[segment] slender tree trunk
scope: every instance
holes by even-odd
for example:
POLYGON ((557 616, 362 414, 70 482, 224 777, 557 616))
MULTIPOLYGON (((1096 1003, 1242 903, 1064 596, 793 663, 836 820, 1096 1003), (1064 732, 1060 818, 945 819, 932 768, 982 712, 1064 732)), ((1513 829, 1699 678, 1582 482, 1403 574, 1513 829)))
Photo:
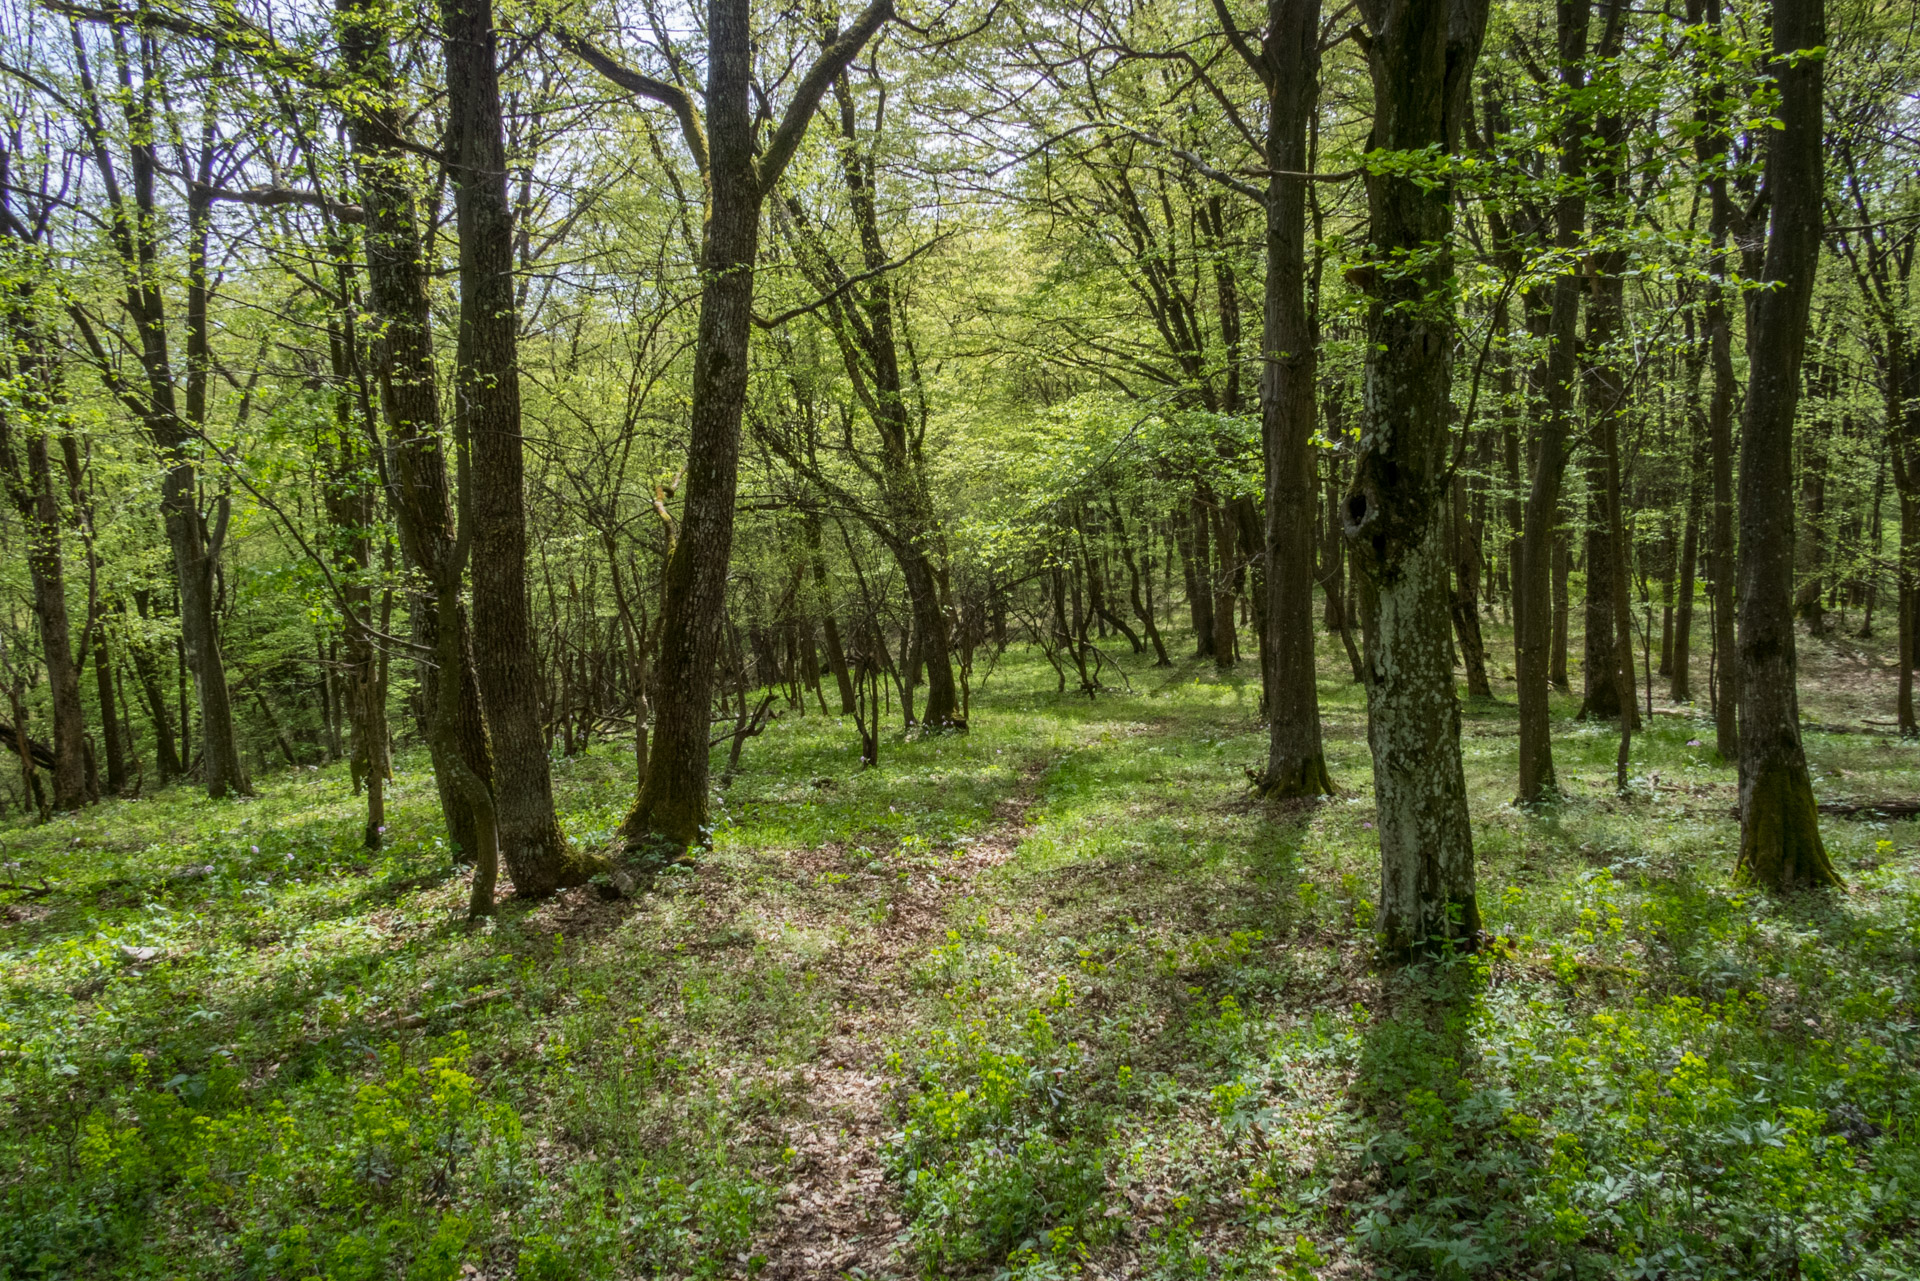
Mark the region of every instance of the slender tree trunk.
POLYGON ((1307 293, 1306 181, 1296 175, 1312 169, 1308 132, 1318 105, 1320 0, 1269 0, 1259 70, 1268 92, 1268 161, 1272 170, 1265 197, 1266 270, 1261 374, 1259 388, 1265 480, 1264 580, 1262 643, 1269 733, 1267 761, 1256 785, 1268 798, 1331 795, 1336 789, 1327 767, 1321 733, 1312 613, 1318 504, 1316 452, 1312 440, 1317 423, 1318 343, 1307 293))
POLYGON ((84 715, 68 615, 61 533, 63 519, 53 479, 47 437, 51 425, 44 416, 53 406, 44 392, 46 373, 39 365, 32 334, 22 335, 15 324, 15 377, 26 385, 30 405, 41 410, 40 421, 17 422, 13 412, 0 412, 0 465, 4 465, 4 483, 26 529, 26 557, 31 585, 31 602, 48 677, 52 718, 52 808, 63 813, 79 809, 87 800, 87 786, 84 747, 84 715))
POLYGON ((405 159, 391 141, 404 133, 392 92, 395 76, 382 15, 361 0, 337 0, 343 61, 355 78, 369 87, 363 108, 347 118, 363 208, 368 304, 374 324, 368 367, 387 422, 389 496, 407 565, 425 580, 427 594, 415 594, 409 605, 413 641, 420 647, 420 697, 441 807, 452 842, 481 867, 498 855, 490 790, 492 763, 464 609, 460 607, 451 490, 443 451, 425 260, 405 159))
POLYGON ((705 101, 708 199, 701 256, 701 303, 692 376, 688 466, 679 536, 666 568, 658 666, 659 690, 652 763, 638 800, 621 829, 630 846, 653 837, 684 848, 704 841, 708 812, 710 703, 732 544, 741 425, 747 390, 747 355, 762 204, 827 87, 892 12, 886 0, 875 0, 802 78, 768 153, 756 156, 758 138, 752 99, 753 44, 750 0, 712 0, 706 17, 709 48, 705 101), (771 154, 772 147, 786 147, 785 157, 771 154))
POLYGON ((1210 501, 1205 509, 1204 522, 1213 537, 1214 552, 1213 599, 1212 607, 1213 631, 1212 653, 1217 670, 1226 670, 1234 667, 1238 656, 1235 579, 1235 532, 1224 503, 1210 501))
POLYGON ((93 632, 93 660, 97 695, 101 721, 102 740, 107 768, 107 789, 110 794, 117 796, 126 795, 130 784, 126 764, 126 746, 123 741, 122 724, 113 678, 113 668, 104 614, 95 620, 93 632))
POLYGON ((1155 652, 1155 667, 1172 666, 1151 605, 1151 567, 1150 563, 1144 580, 1147 597, 1143 597, 1143 579, 1124 519, 1113 495, 1107 494, 1107 501, 1119 549, 1129 577, 1129 602, 1155 652))
POLYGON ((1703 513, 1706 478, 1706 457, 1703 439, 1696 433, 1690 472, 1685 526, 1679 560, 1679 584, 1675 609, 1673 646, 1669 699, 1678 705, 1692 702, 1690 672, 1694 599, 1696 592, 1696 568, 1699 558, 1699 531, 1703 513))
POLYGON ((500 855, 519 895, 539 898, 584 879, 588 868, 571 856, 555 814, 549 763, 540 716, 539 681, 525 577, 526 535, 518 358, 518 315, 514 287, 514 228, 509 201, 492 0, 443 0, 441 8, 447 81, 449 173, 454 178, 461 291, 454 403, 457 436, 471 443, 471 492, 463 497, 473 526, 473 647, 492 753, 491 789, 500 855))
POLYGON ((1799 725, 1791 602, 1794 534, 1792 448, 1794 419, 1823 225, 1822 131, 1824 59, 1804 53, 1827 46, 1823 0, 1773 0, 1773 78, 1779 90, 1778 129, 1769 140, 1765 177, 1771 223, 1762 278, 1769 287, 1755 296, 1750 312, 1750 372, 1741 460, 1739 598, 1741 874, 1776 891, 1840 883, 1823 846, 1799 725))
MULTIPOLYGON (((1365 630, 1369 721, 1382 866, 1378 929, 1387 953, 1400 956, 1449 944, 1472 948, 1480 929, 1460 741, 1460 711, 1447 658, 1449 628, 1444 510, 1455 322, 1450 245, 1454 194, 1450 182, 1432 173, 1375 172, 1366 180, 1373 250, 1384 261, 1361 270, 1371 298, 1366 327, 1365 420, 1354 484, 1346 500, 1345 533, 1357 552, 1365 630)), ((1400 154, 1450 153, 1457 145, 1488 10, 1482 0, 1368 0, 1362 10, 1372 34, 1368 57, 1374 93, 1373 147, 1400 154)))
MULTIPOLYGON (((184 773, 182 754, 176 743, 176 738, 158 663, 147 643, 136 636, 127 646, 145 700, 156 740, 156 762, 160 787, 184 773)), ((133 593, 140 617, 145 621, 151 617, 149 593, 143 589, 133 593)))
POLYGON ((809 514, 803 527, 809 553, 822 623, 823 638, 829 667, 835 678, 840 698, 841 715, 853 715, 857 708, 855 683, 851 677, 836 616, 836 606, 822 549, 818 518, 809 514))
MULTIPOLYGON (((1732 417, 1735 388, 1730 320, 1723 281, 1731 271, 1727 248, 1733 210, 1725 179, 1727 141, 1718 85, 1704 82, 1696 97, 1696 157, 1710 201, 1709 234, 1713 252, 1708 268, 1703 316, 1710 381, 1708 405, 1708 446, 1712 469, 1711 598, 1714 629, 1716 749, 1724 761, 1733 762, 1739 756, 1738 664, 1731 660, 1735 650, 1735 554, 1732 417)), ((1693 24, 1721 25, 1720 0, 1688 0, 1688 21, 1693 24)))
POLYGON ((1207 535, 1206 509, 1197 497, 1190 501, 1188 511, 1175 514, 1172 519, 1177 547, 1180 554, 1191 623, 1195 640, 1195 658, 1210 658, 1214 652, 1214 634, 1212 576, 1209 551, 1211 540, 1207 535))
MULTIPOLYGON (((1551 799, 1559 793, 1550 738, 1550 686, 1565 687, 1566 609, 1565 534, 1559 530, 1562 486, 1573 439, 1572 409, 1579 296, 1578 279, 1570 271, 1554 280, 1546 323, 1547 353, 1544 363, 1544 413, 1539 428, 1517 552, 1515 663, 1519 729, 1517 801, 1527 806, 1551 799)), ((1561 179, 1565 189, 1555 208, 1556 246, 1568 253, 1577 244, 1585 225, 1584 160, 1587 127, 1574 115, 1562 127, 1561 179)), ((1557 44, 1560 80, 1571 97, 1583 87, 1590 11, 1588 0, 1563 0, 1558 6, 1557 44)))
POLYGON ((1465 513, 1467 505, 1465 478, 1455 475, 1449 506, 1453 588, 1450 600, 1451 614, 1470 697, 1491 698, 1492 692, 1487 672, 1485 645, 1478 614, 1480 574, 1479 556, 1465 513))

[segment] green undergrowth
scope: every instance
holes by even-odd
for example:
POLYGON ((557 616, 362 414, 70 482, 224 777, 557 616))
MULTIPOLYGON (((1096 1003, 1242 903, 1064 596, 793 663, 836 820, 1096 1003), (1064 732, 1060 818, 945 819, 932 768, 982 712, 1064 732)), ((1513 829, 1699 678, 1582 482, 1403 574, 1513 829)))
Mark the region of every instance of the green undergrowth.
MULTIPOLYGON (((1055 693, 1052 670, 1015 650, 976 694, 969 735, 885 740, 880 769, 860 772, 851 721, 791 710, 753 742, 716 809, 714 849, 634 902, 507 903, 487 928, 463 929, 464 873, 441 837, 423 758, 403 759, 385 850, 359 849, 357 806, 338 767, 268 777, 257 800, 211 803, 182 789, 0 833, 0 1277, 564 1277, 749 1276, 766 1265, 783 1187, 812 1177, 785 1144, 828 1036, 854 1014, 878 1019, 888 1122, 881 1141, 899 1276, 1402 1277, 1856 1277, 1920 1273, 1914 976, 1920 961, 1920 838, 1911 824, 1829 819, 1823 827, 1847 892, 1782 902, 1733 884, 1732 780, 1701 721, 1659 715, 1636 742, 1631 788, 1615 794, 1611 728, 1555 722, 1564 802, 1537 814, 1512 809, 1512 695, 1462 705, 1488 946, 1403 972, 1382 970, 1370 954, 1377 869, 1362 702, 1331 645, 1322 681, 1331 771, 1344 793, 1320 805, 1266 807, 1248 798, 1244 770, 1262 755, 1255 683, 1205 666, 1130 667, 1131 686, 1093 698, 1055 693), (875 960, 900 909, 933 896, 943 914, 882 974, 875 960), (1018 846, 976 873, 975 850, 1018 846)), ((1883 737, 1812 734, 1808 746, 1822 797, 1920 796, 1920 749, 1883 737)), ((627 748, 613 741, 554 765, 565 826, 584 845, 605 841, 630 794, 627 748)))

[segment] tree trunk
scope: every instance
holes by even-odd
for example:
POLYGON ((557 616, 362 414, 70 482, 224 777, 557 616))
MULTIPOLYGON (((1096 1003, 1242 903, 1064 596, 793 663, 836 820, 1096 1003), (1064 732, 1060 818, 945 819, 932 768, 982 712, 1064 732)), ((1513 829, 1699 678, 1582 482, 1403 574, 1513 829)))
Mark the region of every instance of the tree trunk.
MULTIPOLYGON (((1480 926, 1460 743, 1460 711, 1447 658, 1449 627, 1444 511, 1455 321, 1451 243, 1454 192, 1444 175, 1422 171, 1374 172, 1366 179, 1372 244, 1381 262, 1358 269, 1371 297, 1366 326, 1365 420, 1354 484, 1346 500, 1345 533, 1357 552, 1365 630, 1369 724, 1383 869, 1377 929, 1386 952, 1399 957, 1449 944, 1473 948, 1480 926)), ((1455 150, 1487 14, 1484 0, 1369 0, 1362 10, 1373 32, 1368 57, 1374 93, 1373 147, 1401 155, 1455 150)))
POLYGON ((1177 512, 1171 519, 1183 570, 1184 582, 1195 643, 1195 659, 1211 657, 1214 652, 1214 634, 1212 580, 1205 508, 1196 496, 1184 512, 1177 512))
MULTIPOLYGON (((28 400, 40 421, 17 421, 13 412, 0 412, 0 466, 4 466, 4 483, 25 527, 26 556, 32 593, 31 602, 48 677, 52 718, 52 809, 63 813, 79 809, 88 800, 84 748, 84 718, 68 614, 61 535, 62 515, 53 480, 47 438, 53 405, 35 337, 14 324, 14 376, 25 385, 28 400)), ((15 307, 31 305, 16 298, 15 307)))
POLYGON ((1688 500, 1679 566, 1679 584, 1675 609, 1669 699, 1678 705, 1692 702, 1690 679, 1691 648, 1694 600, 1696 590, 1696 568, 1699 557, 1699 530, 1703 512, 1706 464, 1705 442, 1696 434, 1689 483, 1688 500))
POLYGON ((1213 632, 1212 653, 1217 670, 1226 670, 1234 667, 1238 656, 1236 617, 1235 569, 1237 558, 1234 551, 1236 535, 1224 503, 1210 500, 1203 510, 1203 523, 1212 533, 1214 550, 1212 588, 1213 597, 1212 608, 1213 632))
POLYGON ((450 489, 442 447, 425 259, 406 162, 391 142, 405 132, 390 91, 395 79, 382 18, 362 0, 338 0, 344 62, 356 79, 372 87, 364 109, 347 115, 363 209, 368 305, 373 321, 369 368, 387 424, 389 502, 395 516, 407 565, 425 579, 428 595, 416 594, 409 604, 412 638, 419 649, 421 702, 441 807, 452 843, 481 864, 497 853, 490 796, 475 797, 491 787, 492 765, 464 609, 460 608, 450 489))
POLYGON ((741 425, 747 390, 747 360, 761 209, 826 88, 892 12, 887 0, 875 0, 799 81, 793 101, 766 152, 759 156, 752 98, 753 44, 750 0, 712 0, 707 15, 709 50, 705 102, 708 199, 701 256, 701 301, 692 377, 687 475, 679 534, 666 569, 658 669, 660 694, 649 773, 636 804, 622 825, 622 837, 632 846, 653 837, 684 848, 705 841, 708 812, 709 722, 712 686, 732 543, 741 425))
POLYGON ((585 879, 586 865, 572 858, 555 814, 549 763, 540 717, 539 682, 525 578, 526 540, 513 238, 491 0, 442 0, 443 46, 448 87, 448 172, 454 181, 459 250, 460 309, 454 396, 455 434, 471 450, 469 492, 461 496, 473 539, 473 647, 492 755, 491 793, 500 855, 519 895, 538 898, 585 879))
MULTIPOLYGON (((1517 549, 1516 685, 1519 727, 1517 802, 1531 805, 1559 794, 1550 738, 1550 686, 1566 686, 1566 535, 1560 528, 1561 492, 1574 434, 1572 416, 1579 295, 1579 280, 1570 270, 1554 280, 1545 321, 1547 352, 1541 371, 1545 399, 1517 549)), ((1573 252, 1585 226, 1584 159, 1587 125, 1575 114, 1562 126, 1561 177, 1565 189, 1555 208, 1555 242, 1562 252, 1573 252)), ((1587 0, 1567 0, 1558 6, 1557 47, 1559 77, 1569 96, 1577 96, 1584 85, 1590 6, 1587 0)))
POLYGON ((836 606, 822 549, 818 518, 810 514, 806 519, 804 528, 818 600, 824 642, 829 667, 835 677, 841 703, 841 715, 853 715, 856 710, 856 688, 850 674, 836 615, 836 606))
POLYGON ((1750 312, 1750 372, 1741 458, 1739 600, 1741 874, 1776 891, 1840 883, 1823 846, 1800 732, 1791 598, 1794 534, 1792 449, 1794 419, 1823 224, 1822 131, 1823 59, 1803 52, 1826 47, 1824 0, 1773 0, 1773 76, 1779 92, 1778 129, 1769 139, 1765 178, 1771 223, 1762 278, 1768 287, 1755 295, 1750 312))
POLYGON ((113 678, 113 668, 104 614, 95 620, 93 634, 93 659, 103 745, 107 768, 107 789, 110 794, 119 796, 127 794, 129 786, 121 720, 113 678))
MULTIPOLYGON (((1129 576, 1129 602, 1136 616, 1140 621, 1156 655, 1155 667, 1171 667, 1171 661, 1152 609, 1150 596, 1143 598, 1143 579, 1124 519, 1113 496, 1110 492, 1106 497, 1118 545, 1129 576)), ((1144 578, 1146 593, 1151 593, 1151 563, 1144 578)))
POLYGON ((1470 697, 1491 698, 1492 694, 1485 661, 1485 646, 1478 615, 1480 572, 1479 557, 1465 513, 1467 500, 1465 479, 1455 474, 1450 502, 1450 546, 1452 553, 1452 592, 1450 598, 1451 614, 1470 697))
POLYGON ((1308 132, 1318 104, 1320 0, 1270 0, 1260 71, 1268 93, 1267 159, 1272 170, 1265 197, 1266 268, 1261 374, 1259 389, 1265 481, 1264 580, 1262 643, 1269 734, 1267 760, 1256 786, 1267 797, 1319 796, 1334 793, 1321 735, 1312 608, 1319 506, 1314 432, 1317 424, 1318 341, 1307 295, 1306 181, 1296 175, 1312 169, 1308 132))
MULTIPOLYGON (((127 646, 147 707, 156 739, 156 761, 160 785, 164 786, 184 772, 183 756, 178 746, 158 663, 148 645, 136 636, 127 646)), ((140 588, 133 593, 140 617, 145 620, 150 618, 150 594, 140 588)))
MULTIPOLYGON (((1709 236, 1713 254, 1708 265, 1703 318, 1711 383, 1707 409, 1708 445, 1712 471, 1711 608, 1714 629, 1716 749, 1724 761, 1733 762, 1739 756, 1738 665, 1732 658, 1735 648, 1735 547, 1733 482, 1732 410, 1735 390, 1730 321, 1723 281, 1731 271, 1726 248, 1734 212, 1725 177, 1728 144, 1718 86, 1704 81, 1696 94, 1696 158, 1709 198, 1709 236)), ((1721 24, 1720 0, 1688 0, 1688 22, 1718 28, 1721 24)))

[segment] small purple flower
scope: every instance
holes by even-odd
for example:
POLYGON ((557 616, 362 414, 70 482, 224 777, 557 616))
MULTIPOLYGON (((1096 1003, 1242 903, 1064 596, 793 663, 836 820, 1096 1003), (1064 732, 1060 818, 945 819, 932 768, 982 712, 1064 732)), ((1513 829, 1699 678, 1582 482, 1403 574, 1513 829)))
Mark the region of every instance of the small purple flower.
POLYGON ((1374 824, 1369 821, 1363 821, 1362 826, 1364 830, 1371 830, 1374 828, 1374 824))
POLYGON ((257 855, 260 853, 260 849, 256 844, 249 847, 252 854, 257 855))
POLYGON ((1686 745, 1690 747, 1697 747, 1703 745, 1702 740, 1696 739, 1689 739, 1686 745))

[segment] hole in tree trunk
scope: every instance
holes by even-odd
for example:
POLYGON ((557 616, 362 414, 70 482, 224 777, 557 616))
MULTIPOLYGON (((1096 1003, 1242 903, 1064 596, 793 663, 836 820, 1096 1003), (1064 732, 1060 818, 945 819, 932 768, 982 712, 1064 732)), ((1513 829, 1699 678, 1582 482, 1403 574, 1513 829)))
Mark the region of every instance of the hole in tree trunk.
POLYGON ((1356 526, 1362 523, 1367 511, 1367 499, 1364 493, 1356 492, 1349 496, 1346 504, 1350 524, 1356 526))

